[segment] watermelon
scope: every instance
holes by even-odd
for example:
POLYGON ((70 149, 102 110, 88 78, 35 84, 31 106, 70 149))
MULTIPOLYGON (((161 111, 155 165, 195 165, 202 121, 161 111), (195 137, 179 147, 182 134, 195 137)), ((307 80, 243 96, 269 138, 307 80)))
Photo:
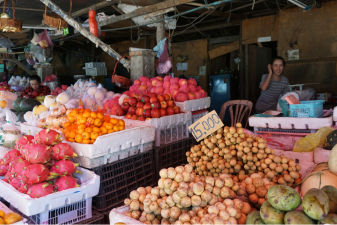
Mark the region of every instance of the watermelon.
POLYGON ((337 143, 337 130, 335 130, 333 131, 327 135, 325 144, 324 144, 323 148, 327 150, 331 150, 337 143))
POLYGON ((18 119, 17 122, 26 122, 24 118, 24 116, 25 112, 21 112, 21 114, 20 112, 18 116, 17 114, 18 119))
POLYGON ((16 112, 21 112, 20 105, 21 101, 25 98, 17 98, 13 103, 13 108, 14 108, 16 112))
POLYGON ((32 111, 35 106, 40 105, 42 104, 38 101, 34 99, 23 99, 20 104, 20 108, 21 112, 23 112, 32 111))

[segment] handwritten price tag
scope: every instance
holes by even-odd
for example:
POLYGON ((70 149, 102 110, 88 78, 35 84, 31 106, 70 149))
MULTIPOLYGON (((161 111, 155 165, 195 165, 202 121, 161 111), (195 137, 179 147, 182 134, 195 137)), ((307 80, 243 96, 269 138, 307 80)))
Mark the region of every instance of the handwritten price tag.
POLYGON ((194 137, 198 142, 204 138, 204 137, 208 136, 212 133, 216 131, 220 128, 224 126, 224 125, 217 114, 215 110, 213 110, 213 111, 207 114, 194 123, 190 126, 187 128, 190 130, 194 137))

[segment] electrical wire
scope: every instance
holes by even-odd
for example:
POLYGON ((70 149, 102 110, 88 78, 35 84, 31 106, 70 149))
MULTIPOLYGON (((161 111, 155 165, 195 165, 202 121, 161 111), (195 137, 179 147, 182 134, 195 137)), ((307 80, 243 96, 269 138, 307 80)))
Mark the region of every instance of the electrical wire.
MULTIPOLYGON (((299 12, 289 13, 285 13, 280 7, 278 1, 280 0, 276 0, 276 3, 279 9, 282 13, 286 15, 289 15, 301 13, 304 11, 299 12)), ((289 5, 284 8, 285 10, 289 5)))

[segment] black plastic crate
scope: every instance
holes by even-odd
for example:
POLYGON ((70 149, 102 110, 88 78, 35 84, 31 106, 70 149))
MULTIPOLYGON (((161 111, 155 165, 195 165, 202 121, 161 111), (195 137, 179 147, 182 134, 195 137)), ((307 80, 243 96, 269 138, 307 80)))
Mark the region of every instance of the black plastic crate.
POLYGON ((185 164, 187 164, 187 159, 186 152, 190 150, 191 146, 195 145, 197 143, 194 137, 190 137, 185 139, 172 143, 158 147, 155 148, 155 154, 154 152, 155 157, 154 157, 156 165, 156 179, 158 180, 159 176, 159 172, 162 168, 166 168, 179 166, 185 164))
POLYGON ((133 190, 135 190, 139 187, 153 186, 156 182, 155 168, 153 150, 151 150, 146 152, 109 164, 91 169, 95 173, 100 176, 100 187, 99 194, 93 198, 92 204, 94 209, 100 212, 105 211, 110 208, 114 208, 123 205, 124 200, 129 197, 129 193, 133 190))
POLYGON ((76 224, 104 224, 104 215, 100 213, 97 211, 93 210, 92 213, 92 218, 82 221, 76 224))

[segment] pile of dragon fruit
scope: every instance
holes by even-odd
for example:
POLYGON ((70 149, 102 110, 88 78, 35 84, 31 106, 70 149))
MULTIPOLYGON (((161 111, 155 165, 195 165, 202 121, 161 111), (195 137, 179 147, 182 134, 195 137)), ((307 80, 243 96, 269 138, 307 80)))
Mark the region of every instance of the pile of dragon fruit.
POLYGON ((82 173, 76 169, 78 164, 73 163, 70 159, 77 156, 73 149, 69 144, 61 143, 61 135, 54 130, 44 129, 34 135, 36 136, 26 135, 20 138, 16 143, 15 149, 10 150, 5 154, 4 158, 0 160, 0 176, 4 176, 4 181, 10 184, 15 188, 22 193, 27 194, 32 198, 39 198, 55 192, 65 190, 71 188, 79 187, 77 180, 73 177, 74 173, 82 173))

